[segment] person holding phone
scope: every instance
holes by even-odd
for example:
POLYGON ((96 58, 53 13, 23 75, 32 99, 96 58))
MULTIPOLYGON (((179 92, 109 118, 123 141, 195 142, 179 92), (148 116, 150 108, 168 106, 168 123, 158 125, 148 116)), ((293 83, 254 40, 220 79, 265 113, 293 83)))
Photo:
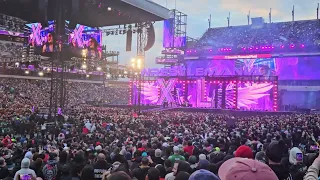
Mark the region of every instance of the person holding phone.
POLYGON ((307 168, 303 161, 303 157, 304 155, 300 149, 296 147, 293 147, 290 151, 289 159, 290 165, 290 174, 292 175, 293 179, 302 179, 307 169, 307 168))
POLYGON ((29 168, 30 166, 30 160, 28 158, 24 158, 21 162, 21 169, 15 173, 14 180, 32 180, 36 178, 37 177, 35 171, 29 168))

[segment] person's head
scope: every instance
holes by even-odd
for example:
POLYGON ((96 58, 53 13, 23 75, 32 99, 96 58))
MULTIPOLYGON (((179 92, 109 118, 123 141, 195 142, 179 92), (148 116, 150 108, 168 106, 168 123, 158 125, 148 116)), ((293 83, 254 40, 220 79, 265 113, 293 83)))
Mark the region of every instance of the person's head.
POLYGON ((154 167, 157 168, 159 170, 160 174, 160 178, 165 178, 166 172, 166 171, 163 165, 159 164, 154 167))
POLYGON ((190 165, 195 164, 197 163, 197 157, 195 156, 190 156, 188 160, 189 164, 192 164, 190 165))
POLYGON ((148 166, 149 165, 149 161, 147 157, 143 157, 145 158, 142 158, 141 163, 142 166, 148 166))
POLYGON ((235 153, 235 157, 247 158, 252 159, 253 159, 253 154, 252 150, 249 146, 243 145, 241 146, 237 149, 235 153))
POLYGON ((99 153, 97 159, 99 161, 105 161, 106 160, 106 156, 102 153, 99 153))
POLYGON ((68 153, 65 151, 63 151, 59 153, 59 161, 63 163, 67 162, 68 158, 68 153))
POLYGON ((233 158, 223 163, 219 169, 218 174, 221 180, 235 180, 239 179, 254 180, 278 180, 277 176, 269 166, 256 160, 244 158, 233 158))
POLYGON ((296 147, 294 147, 290 150, 289 159, 290 164, 295 165, 299 164, 297 163, 302 163, 303 161, 303 155, 302 151, 298 148, 296 147))
POLYGON ((51 44, 54 42, 54 37, 52 33, 48 33, 47 36, 47 41, 50 45, 51 44))
POLYGON ((147 175, 145 179, 146 180, 159 180, 160 178, 160 173, 158 169, 151 167, 148 171, 147 175))
POLYGON ((172 170, 174 174, 175 175, 181 171, 190 172, 190 166, 187 162, 183 161, 177 161, 174 163, 173 170, 172 170))
POLYGON ((173 149, 174 154, 179 154, 180 152, 180 150, 178 146, 174 146, 173 149))
POLYGON ((180 172, 175 176, 175 180, 188 180, 190 176, 190 174, 186 172, 182 171, 180 172))
POLYGON ((156 149, 155 152, 155 157, 161 157, 162 155, 162 151, 160 149, 156 149))
POLYGON ((275 163, 279 164, 281 161, 286 150, 286 147, 284 142, 282 141, 272 141, 268 146, 266 150, 266 155, 268 159, 269 163, 275 163))
POLYGON ((129 175, 122 171, 117 172, 113 173, 106 179, 109 180, 132 180, 132 179, 129 175))
POLYGON ((92 180, 96 179, 94 177, 94 168, 90 165, 88 165, 84 167, 81 172, 81 180, 92 180))
POLYGON ((30 164, 30 159, 26 158, 24 158, 21 162, 21 168, 25 168, 25 169, 29 168, 30 164))
POLYGON ((2 157, 0 157, 0 167, 5 167, 6 166, 6 162, 4 158, 2 157))
POLYGON ((95 48, 93 49, 98 48, 98 43, 96 39, 92 37, 89 39, 89 47, 91 48, 95 48))
POLYGON ((198 170, 191 174, 189 178, 189 180, 220 180, 218 176, 217 176, 211 172, 203 169, 199 170, 198 170))

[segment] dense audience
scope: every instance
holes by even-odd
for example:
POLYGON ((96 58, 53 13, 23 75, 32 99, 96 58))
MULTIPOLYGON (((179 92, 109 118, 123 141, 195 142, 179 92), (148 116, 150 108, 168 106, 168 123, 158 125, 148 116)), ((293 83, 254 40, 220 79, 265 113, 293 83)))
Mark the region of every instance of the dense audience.
MULTIPOLYGON (((2 96, 0 99, 0 103, 2 106, 15 111, 20 108, 26 109, 30 109, 33 107, 49 107, 51 81, 39 80, 18 79, 8 78, 0 78, 0 91, 2 92, 2 96)), ((98 84, 79 82, 69 82, 66 86, 68 94, 66 98, 67 102, 66 104, 69 108, 91 101, 102 101, 109 104, 128 104, 128 88, 124 88, 121 86, 104 87, 103 84, 98 84)))
POLYGON ((225 27, 217 28, 211 28, 203 35, 195 46, 196 48, 209 46, 210 47, 220 48, 231 47, 235 48, 244 47, 272 45, 283 45, 288 46, 292 44, 317 45, 319 41, 318 31, 320 24, 318 20, 308 20, 304 21, 287 22, 275 23, 270 24, 266 23, 260 27, 252 25, 238 26, 225 27))
POLYGON ((320 115, 298 114, 260 116, 245 117, 234 117, 228 114, 194 113, 173 111, 165 112, 151 111, 138 115, 131 109, 94 107, 83 103, 76 105, 75 101, 92 100, 101 96, 98 84, 73 83, 69 84, 74 106, 68 114, 60 115, 56 118, 49 119, 31 110, 33 103, 45 103, 48 82, 12 79, 1 79, 1 91, 3 95, 0 99, 3 105, 0 111, 0 139, 0 179, 33 179, 56 180, 63 179, 82 180, 112 180, 116 179, 127 180, 135 179, 140 180, 225 180, 242 179, 251 180, 318 179, 318 172, 320 168, 319 146, 320 134, 320 115), (93 95, 88 92, 96 91, 97 95, 93 95))
POLYGON ((14 57, 22 57, 23 47, 22 43, 11 42, 9 41, 0 41, 0 58, 1 56, 14 57))

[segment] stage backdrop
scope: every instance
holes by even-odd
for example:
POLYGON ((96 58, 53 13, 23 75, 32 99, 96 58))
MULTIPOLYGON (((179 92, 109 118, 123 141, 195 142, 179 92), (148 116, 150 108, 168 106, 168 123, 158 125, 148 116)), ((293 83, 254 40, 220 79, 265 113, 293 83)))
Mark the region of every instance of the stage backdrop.
POLYGON ((223 60, 190 60, 186 62, 188 68, 195 70, 197 68, 209 68, 215 71, 214 75, 218 76, 225 75, 255 75, 274 76, 278 76, 280 80, 320 80, 320 56, 314 56, 312 57, 298 57, 276 58, 250 59, 223 60))
MULTIPOLYGON (((200 78, 189 80, 180 80, 176 78, 171 78, 167 80, 160 78, 155 81, 145 81, 142 85, 140 99, 141 104, 146 105, 161 105, 165 102, 171 103, 175 106, 185 106, 211 108, 230 109, 234 109, 235 107, 246 110, 266 110, 270 111, 274 110, 274 83, 265 81, 260 83, 250 82, 245 82, 237 83, 234 81, 222 81, 205 80, 204 78, 200 78)), ((137 85, 137 83, 131 81, 131 102, 128 104, 137 105, 138 103, 139 95, 137 85)))

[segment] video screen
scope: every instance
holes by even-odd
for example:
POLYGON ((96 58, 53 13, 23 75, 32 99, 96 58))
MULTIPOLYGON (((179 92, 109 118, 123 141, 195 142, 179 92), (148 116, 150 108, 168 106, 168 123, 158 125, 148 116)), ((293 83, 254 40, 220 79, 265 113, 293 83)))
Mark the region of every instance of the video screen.
POLYGON ((320 66, 319 59, 320 61, 320 56, 314 56, 310 57, 297 57, 275 58, 251 59, 222 60, 203 60, 187 61, 187 67, 192 69, 194 73, 196 68, 210 68, 214 72, 214 76, 235 75, 240 75, 255 76, 259 75, 266 76, 278 76, 278 80, 320 80, 320 66))
MULTIPOLYGON (((78 57, 93 58, 100 59, 102 55, 101 50, 101 39, 102 37, 101 32, 98 28, 93 28, 77 24, 74 29, 65 28, 68 35, 67 39, 64 41, 58 39, 56 32, 55 25, 55 21, 49 21, 47 27, 44 27, 41 23, 37 23, 27 24, 30 30, 28 46, 34 46, 35 51, 34 54, 43 56, 52 57, 53 52, 57 52, 63 49, 65 53, 65 57, 69 58, 74 57, 78 57)), ((69 22, 66 20, 66 27, 68 27, 69 22)))

